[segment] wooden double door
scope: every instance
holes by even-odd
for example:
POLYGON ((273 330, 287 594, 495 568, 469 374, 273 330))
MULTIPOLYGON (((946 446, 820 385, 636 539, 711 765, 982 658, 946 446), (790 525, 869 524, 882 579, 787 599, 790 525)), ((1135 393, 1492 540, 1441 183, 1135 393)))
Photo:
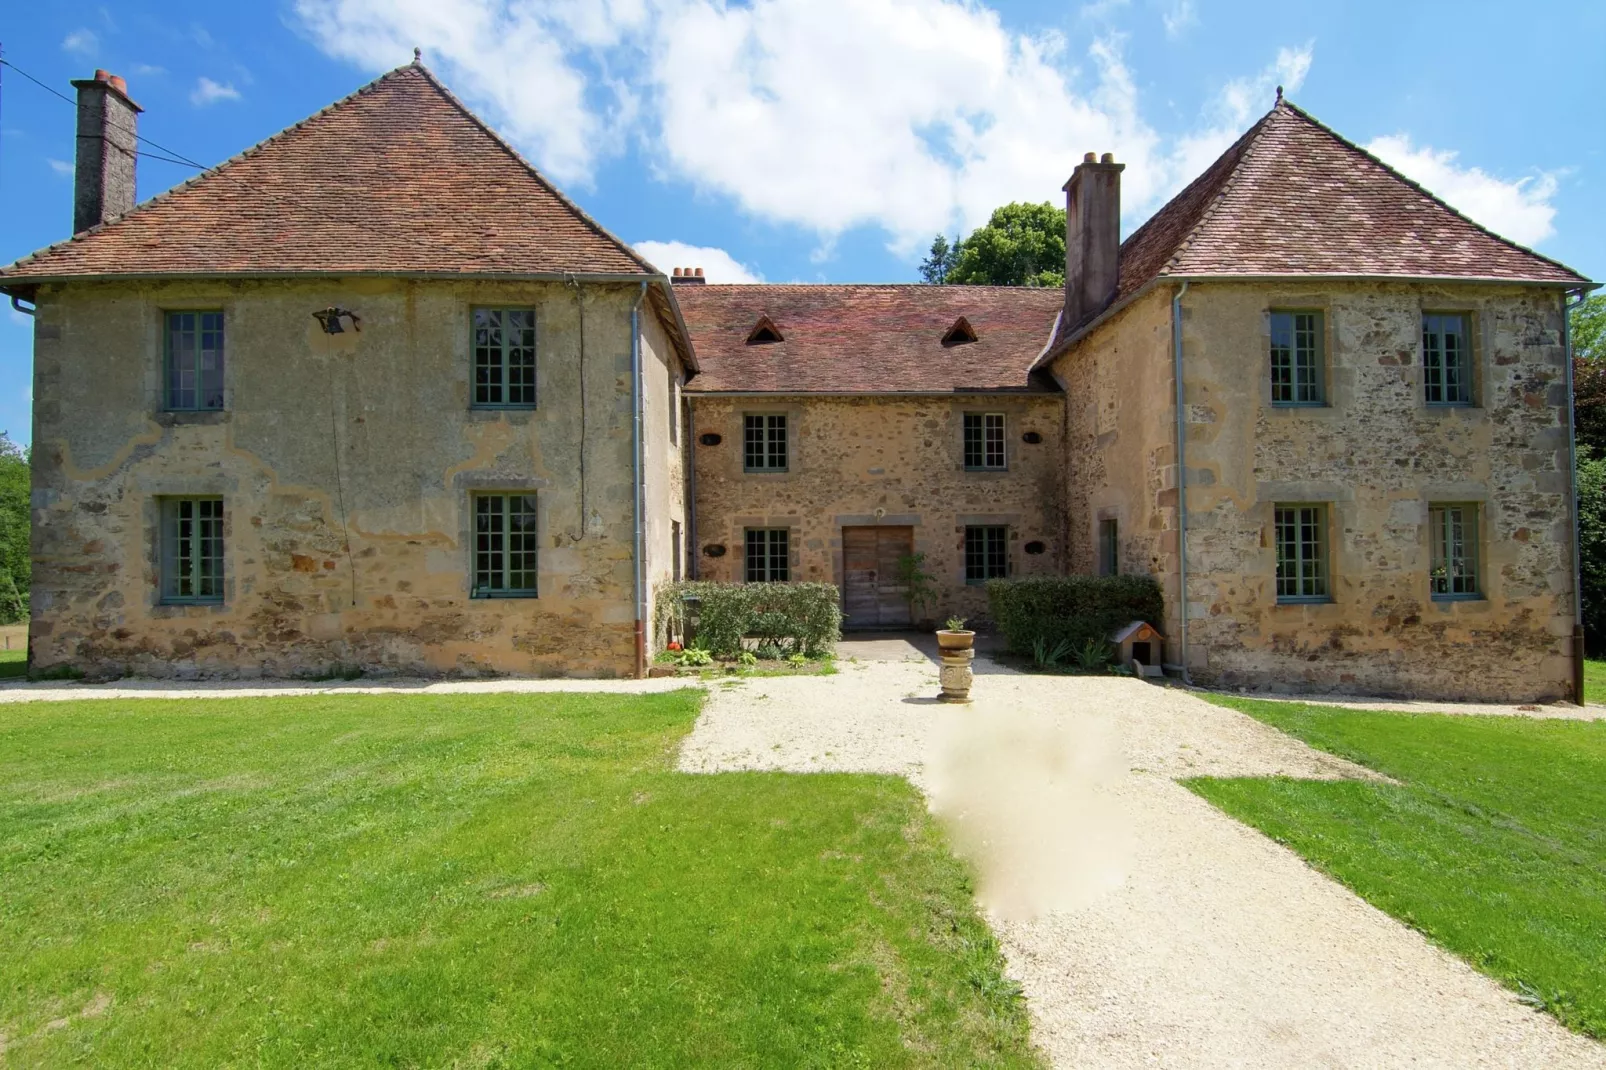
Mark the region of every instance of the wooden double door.
POLYGON ((909 526, 842 527, 844 628, 853 629, 909 627, 911 620, 906 588, 898 582, 898 562, 901 557, 913 552, 913 528, 909 526))

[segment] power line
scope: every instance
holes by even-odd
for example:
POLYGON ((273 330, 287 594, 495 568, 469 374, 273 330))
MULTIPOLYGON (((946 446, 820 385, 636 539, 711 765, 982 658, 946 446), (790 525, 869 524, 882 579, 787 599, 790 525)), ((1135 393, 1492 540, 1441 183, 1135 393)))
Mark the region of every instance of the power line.
MULTIPOLYGON (((136 153, 166 162, 193 167, 199 170, 207 170, 206 166, 186 157, 181 153, 158 143, 148 137, 135 133, 135 139, 169 155, 165 157, 149 153, 136 153)), ((9 67, 43 89, 67 103, 76 106, 76 101, 18 67, 10 61, 0 58, 0 65, 9 67)))

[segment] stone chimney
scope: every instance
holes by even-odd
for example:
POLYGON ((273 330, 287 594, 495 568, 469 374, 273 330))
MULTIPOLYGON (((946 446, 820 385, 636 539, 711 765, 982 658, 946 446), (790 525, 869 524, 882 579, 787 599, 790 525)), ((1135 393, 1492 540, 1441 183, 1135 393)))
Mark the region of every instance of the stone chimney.
POLYGON ((699 267, 694 268, 688 267, 684 268, 676 267, 673 271, 672 284, 690 284, 697 285, 706 283, 703 268, 699 267))
POLYGON ((1115 163, 1112 153, 1105 153, 1100 159, 1089 151, 1063 188, 1067 195, 1065 329, 1073 329, 1105 310, 1114 298, 1118 282, 1120 234, 1120 175, 1125 165, 1115 163))
POLYGON ((136 123, 141 108, 129 98, 124 79, 97 69, 93 79, 74 80, 71 84, 77 89, 77 128, 74 203, 74 234, 131 211, 135 203, 136 123))

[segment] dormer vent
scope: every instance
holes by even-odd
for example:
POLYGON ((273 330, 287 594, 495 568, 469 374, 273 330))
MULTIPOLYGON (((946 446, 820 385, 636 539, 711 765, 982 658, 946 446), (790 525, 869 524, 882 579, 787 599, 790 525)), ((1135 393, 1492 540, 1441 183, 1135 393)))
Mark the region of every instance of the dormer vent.
POLYGON ((784 341, 784 337, 770 318, 766 315, 762 315, 747 337, 746 344, 755 345, 778 343, 784 341))
POLYGON ((944 347, 950 347, 978 341, 978 336, 966 317, 960 316, 943 336, 941 342, 944 347))

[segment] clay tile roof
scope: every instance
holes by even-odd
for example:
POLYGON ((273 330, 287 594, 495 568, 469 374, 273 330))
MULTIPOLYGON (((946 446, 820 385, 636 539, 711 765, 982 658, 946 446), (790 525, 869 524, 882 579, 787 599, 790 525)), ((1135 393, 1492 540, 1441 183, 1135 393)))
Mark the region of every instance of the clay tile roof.
POLYGON ((0 286, 62 277, 300 273, 655 274, 657 270, 584 214, 461 103, 419 63, 386 74, 353 94, 222 164, 138 206, 125 215, 0 269, 0 286))
POLYGON ((1059 289, 933 285, 705 285, 677 288, 676 293, 702 372, 686 386, 690 392, 859 393, 979 391, 1045 392, 1055 390, 1052 382, 1029 373, 1052 335, 1064 295, 1059 289), (750 345, 746 340, 762 316, 769 317, 785 341, 750 345), (941 341, 962 315, 978 336, 974 343, 944 346, 941 341))
POLYGON ((1507 240, 1469 220, 1421 187, 1291 104, 1282 100, 1193 182, 1122 243, 1117 304, 1157 278, 1169 276, 1386 276, 1495 280, 1587 285, 1589 281, 1568 267, 1507 240))

